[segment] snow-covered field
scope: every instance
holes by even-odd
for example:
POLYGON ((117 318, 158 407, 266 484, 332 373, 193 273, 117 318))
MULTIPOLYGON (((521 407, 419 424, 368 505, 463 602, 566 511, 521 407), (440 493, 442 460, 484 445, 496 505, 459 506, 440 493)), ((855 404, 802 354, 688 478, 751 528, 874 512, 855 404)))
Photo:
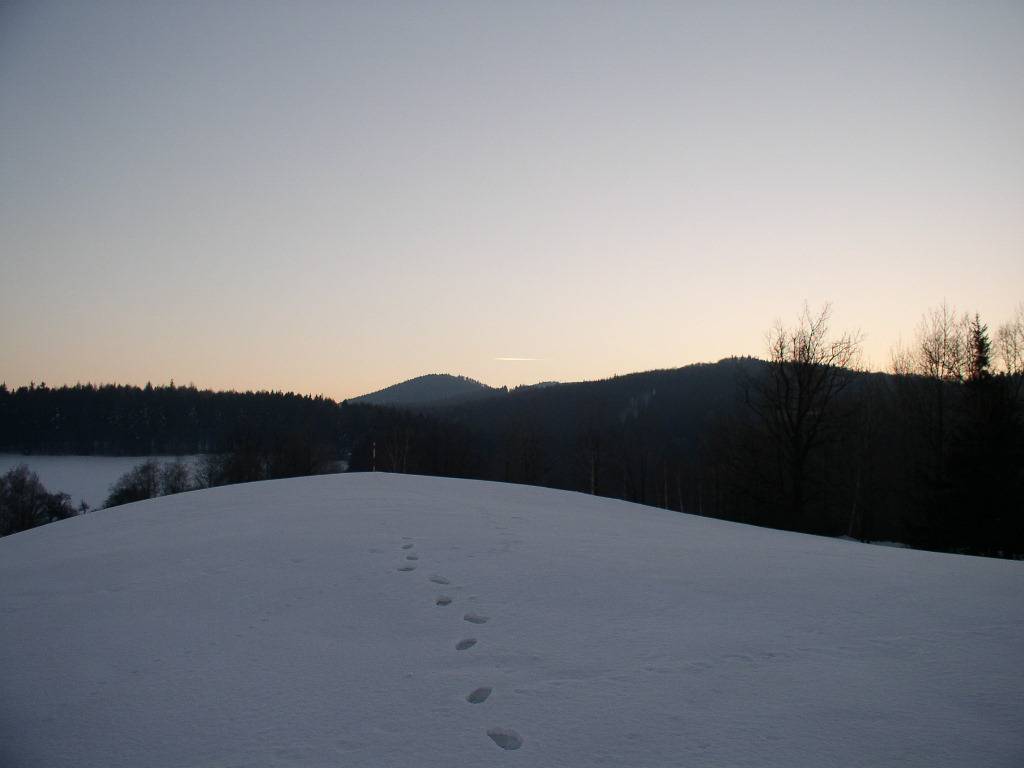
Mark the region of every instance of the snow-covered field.
MULTIPOLYGON (((175 457, 162 456, 152 457, 145 456, 129 457, 65 455, 38 455, 0 454, 0 475, 23 463, 37 474, 48 491, 52 493, 60 492, 67 493, 76 507, 84 500, 92 509, 101 506, 109 494, 110 487, 124 474, 139 464, 153 458, 161 462, 174 461, 175 457)), ((197 456, 184 456, 180 459, 194 465, 197 456)))
POLYGON ((472 481, 366 474, 324 476, 203 490, 110 509, 0 539, 0 766, 17 767, 368 766, 647 766, 1021 766, 1024 757, 1024 563, 900 550, 754 528, 570 493, 472 481))

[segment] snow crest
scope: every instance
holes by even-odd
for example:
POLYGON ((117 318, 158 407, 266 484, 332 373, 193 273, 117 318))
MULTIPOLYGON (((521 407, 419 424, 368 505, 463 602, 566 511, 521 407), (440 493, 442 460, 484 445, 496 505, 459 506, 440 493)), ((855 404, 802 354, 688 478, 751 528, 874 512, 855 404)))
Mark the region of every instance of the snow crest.
POLYGON ((365 473, 274 481, 199 491, 105 510, 0 539, 0 765, 17 767, 238 765, 271 766, 492 765, 515 758, 524 765, 741 766, 1017 766, 1024 755, 1024 645, 1024 563, 887 548, 749 527, 598 498, 525 486, 365 473))

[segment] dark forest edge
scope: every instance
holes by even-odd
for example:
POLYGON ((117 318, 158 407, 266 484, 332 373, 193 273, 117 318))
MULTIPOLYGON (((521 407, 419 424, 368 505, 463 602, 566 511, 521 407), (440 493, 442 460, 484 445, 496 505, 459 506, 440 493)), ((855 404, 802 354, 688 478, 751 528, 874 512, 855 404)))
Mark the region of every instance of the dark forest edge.
MULTIPOLYGON (((347 460, 350 471, 387 471, 525 483, 584 492, 755 525, 956 552, 1008 557, 1024 556, 1024 306, 992 336, 978 315, 959 314, 944 304, 923 317, 912 346, 896 350, 889 373, 867 372, 860 367, 858 335, 831 333, 828 307, 816 314, 806 310, 792 326, 777 325, 769 334, 768 360, 740 358, 596 381, 516 390, 449 405, 389 407, 270 392, 210 392, 188 387, 32 387, 0 391, 0 449, 48 453, 207 454, 189 487, 322 473, 347 460)), ((162 492, 158 478, 150 484, 151 496, 162 492)))

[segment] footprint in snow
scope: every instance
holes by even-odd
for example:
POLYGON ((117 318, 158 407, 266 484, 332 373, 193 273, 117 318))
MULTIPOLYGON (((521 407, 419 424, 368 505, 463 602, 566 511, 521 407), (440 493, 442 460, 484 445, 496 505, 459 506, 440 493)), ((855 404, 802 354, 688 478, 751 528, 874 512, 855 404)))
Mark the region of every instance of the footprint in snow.
POLYGON ((429 581, 438 584, 442 585, 446 585, 451 584, 449 580, 441 576, 437 575, 433 575, 429 577, 429 581))
POLYGON ((445 606, 449 605, 453 600, 449 597, 443 595, 436 598, 435 604, 438 606, 445 606))
POLYGON ((486 623, 489 619, 489 617, 480 615, 473 612, 469 612, 464 615, 464 620, 471 623, 476 624, 482 624, 486 623))
POLYGON ((406 560, 412 561, 416 561, 419 559, 418 555, 414 554, 410 554, 406 556, 406 560))
POLYGON ((492 687, 478 687, 466 696, 466 700, 470 703, 475 704, 483 703, 488 698, 492 691, 492 687))
POLYGON ((507 750, 512 750, 519 749, 523 743, 523 739, 515 730, 506 728, 494 727, 487 730, 487 735, 501 748, 507 750))
POLYGON ((405 550, 411 549, 414 545, 411 543, 405 543, 407 544, 403 544, 401 548, 405 550))
POLYGON ((415 570, 416 566, 412 564, 408 564, 400 566, 397 570, 401 572, 409 572, 415 570))
POLYGON ((459 651, 468 649, 474 646, 478 641, 474 638, 468 638, 459 641, 454 648, 459 651))

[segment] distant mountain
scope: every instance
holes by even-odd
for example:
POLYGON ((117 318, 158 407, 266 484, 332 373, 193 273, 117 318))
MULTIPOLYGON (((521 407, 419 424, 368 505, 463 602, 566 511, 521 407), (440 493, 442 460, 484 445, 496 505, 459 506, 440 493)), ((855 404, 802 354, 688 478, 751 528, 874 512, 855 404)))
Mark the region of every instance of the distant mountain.
POLYGON ((376 405, 401 406, 463 402, 502 393, 507 390, 493 388, 471 378, 446 374, 428 374, 396 384, 372 393, 349 399, 348 402, 376 405))

